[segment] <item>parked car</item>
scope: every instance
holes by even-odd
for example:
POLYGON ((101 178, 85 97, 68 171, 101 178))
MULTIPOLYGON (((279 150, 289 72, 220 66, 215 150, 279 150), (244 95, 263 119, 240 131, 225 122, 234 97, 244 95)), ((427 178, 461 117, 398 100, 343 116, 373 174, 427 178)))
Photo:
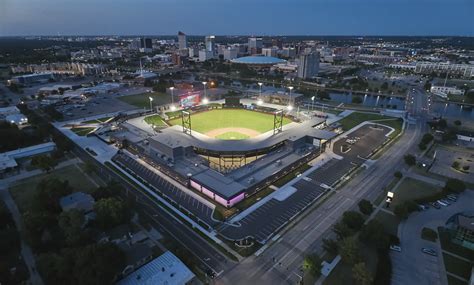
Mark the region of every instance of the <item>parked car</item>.
POLYGON ((433 256, 437 256, 437 252, 433 249, 429 248, 422 248, 422 252, 426 254, 428 254, 433 256))
POLYGON ((440 200, 435 201, 440 205, 444 207, 447 207, 449 205, 440 200))
POLYGON ((428 207, 422 204, 420 204, 419 206, 418 204, 418 209, 422 211, 425 210, 429 209, 428 208, 428 207))
POLYGON ((449 200, 455 202, 457 201, 457 197, 452 195, 448 195, 447 198, 449 200))
POLYGON ((439 209, 441 208, 439 204, 436 202, 432 202, 431 204, 434 208, 439 209))
POLYGON ((448 205, 449 205, 452 203, 448 200, 443 198, 444 199, 441 199, 439 200, 448 205))
POLYGON ((390 250, 397 251, 397 252, 401 252, 402 250, 400 246, 394 245, 390 245, 390 250))

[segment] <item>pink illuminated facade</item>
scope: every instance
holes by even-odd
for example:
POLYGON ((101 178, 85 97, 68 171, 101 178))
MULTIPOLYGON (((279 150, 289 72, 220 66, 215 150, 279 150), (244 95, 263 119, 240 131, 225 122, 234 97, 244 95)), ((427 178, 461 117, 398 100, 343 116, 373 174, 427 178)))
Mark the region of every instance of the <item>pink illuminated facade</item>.
POLYGON ((245 192, 241 193, 234 197, 229 200, 226 199, 216 194, 215 193, 196 182, 192 180, 190 180, 190 186, 195 189, 207 196, 218 203, 226 207, 231 207, 241 201, 245 198, 245 192))

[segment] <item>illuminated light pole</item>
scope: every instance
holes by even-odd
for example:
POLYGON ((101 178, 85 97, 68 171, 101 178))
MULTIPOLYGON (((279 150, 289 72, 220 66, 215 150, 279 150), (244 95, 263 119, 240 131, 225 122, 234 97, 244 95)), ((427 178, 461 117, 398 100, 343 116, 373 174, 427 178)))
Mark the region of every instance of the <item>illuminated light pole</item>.
POLYGON ((204 82, 203 80, 202 85, 204 85, 204 99, 202 99, 202 101, 204 104, 208 104, 203 102, 205 101, 208 102, 210 101, 207 99, 207 93, 206 86, 207 82, 205 80, 204 82))
POLYGON ((312 112, 314 108, 314 104, 315 96, 312 96, 311 99, 312 103, 311 106, 311 110, 312 112))
POLYGON ((172 102, 171 109, 176 109, 176 107, 174 105, 174 87, 171 87, 169 88, 171 92, 172 102))
POLYGON ((257 100, 258 105, 262 105, 263 104, 262 95, 262 87, 263 83, 262 82, 258 82, 259 88, 259 95, 258 102, 257 100))
POLYGON ((153 104, 152 106, 153 98, 151 97, 149 97, 150 105, 150 110, 153 111, 153 104))

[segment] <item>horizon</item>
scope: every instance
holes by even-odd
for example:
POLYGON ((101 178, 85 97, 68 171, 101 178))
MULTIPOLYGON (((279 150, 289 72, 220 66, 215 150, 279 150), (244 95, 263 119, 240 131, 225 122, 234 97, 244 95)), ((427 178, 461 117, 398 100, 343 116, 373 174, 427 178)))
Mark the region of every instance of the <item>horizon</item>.
POLYGON ((333 1, 321 0, 297 0, 293 1, 275 0, 242 0, 237 3, 232 1, 202 0, 197 1, 183 0, 172 1, 168 0, 151 1, 147 0, 115 0, 80 1, 70 0, 5 0, 0 3, 0 36, 55 36, 59 35, 76 36, 94 36, 113 35, 117 36, 138 35, 175 35, 179 29, 188 35, 207 35, 211 34, 233 36, 248 35, 275 36, 279 35, 296 36, 451 36, 474 37, 470 14, 474 9, 474 2, 467 0, 433 0, 393 0, 383 3, 373 0, 362 0, 355 3, 349 0, 337 0, 333 1))

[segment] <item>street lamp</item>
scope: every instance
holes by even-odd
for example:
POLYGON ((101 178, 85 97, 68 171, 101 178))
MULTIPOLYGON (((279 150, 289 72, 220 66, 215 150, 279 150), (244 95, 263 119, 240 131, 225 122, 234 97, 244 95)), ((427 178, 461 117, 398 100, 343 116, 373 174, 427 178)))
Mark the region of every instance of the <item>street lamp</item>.
POLYGON ((288 105, 287 107, 288 111, 290 111, 294 108, 293 107, 292 105, 288 105))
POLYGON ((314 108, 314 104, 315 96, 312 96, 311 99, 312 102, 311 107, 312 112, 314 108))
POLYGON ((292 102, 292 91, 294 87, 292 86, 290 86, 288 87, 289 91, 289 103, 291 106, 292 102))
POLYGON ((153 98, 151 97, 149 97, 150 105, 150 110, 153 111, 153 107, 152 104, 153 98))
POLYGON ((171 108, 175 107, 174 106, 174 87, 170 87, 169 90, 170 88, 172 99, 172 104, 171 108))
POLYGON ((209 103, 209 102, 208 98, 203 98, 202 102, 204 105, 209 103))

